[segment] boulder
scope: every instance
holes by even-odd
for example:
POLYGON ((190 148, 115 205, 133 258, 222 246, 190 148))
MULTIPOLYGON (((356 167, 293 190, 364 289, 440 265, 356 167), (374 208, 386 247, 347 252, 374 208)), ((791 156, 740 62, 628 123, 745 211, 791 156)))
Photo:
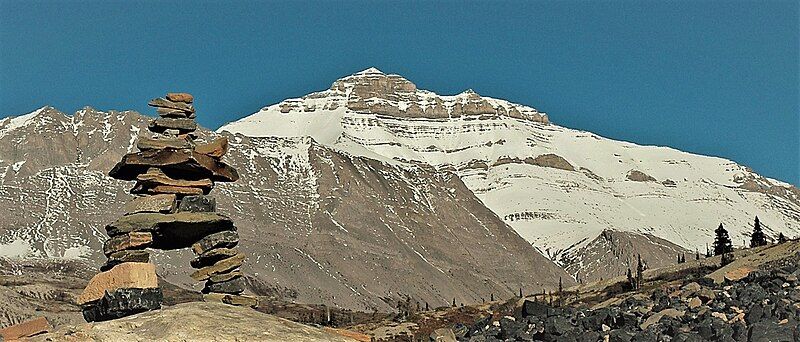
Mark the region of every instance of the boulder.
POLYGON ((224 273, 230 270, 240 267, 243 262, 245 258, 244 254, 240 253, 232 257, 225 259, 219 261, 213 265, 202 268, 192 273, 190 276, 197 281, 201 281, 209 279, 211 276, 224 273))
POLYGON ((149 150, 172 149, 191 149, 196 145, 191 140, 186 137, 167 137, 159 136, 154 138, 143 137, 139 137, 137 141, 137 148, 142 151, 149 150))
POLYGON ((794 340, 793 335, 793 329, 791 325, 786 324, 782 325, 773 322, 763 321, 751 325, 749 331, 748 341, 759 342, 791 342, 794 340))
POLYGON ((216 202, 215 198, 209 196, 197 195, 192 196, 186 196, 182 198, 178 207, 178 212, 216 212, 216 202))
POLYGON ((204 237, 196 243, 191 246, 196 255, 201 255, 215 248, 231 248, 236 246, 240 240, 237 232, 233 231, 224 231, 216 233, 204 237))
POLYGON ((192 94, 187 93, 169 93, 166 95, 166 99, 170 101, 175 102, 192 103, 194 99, 192 94))
POLYGON ((150 245, 153 241, 152 233, 148 232, 132 232, 116 236, 109 239, 104 243, 103 250, 105 255, 107 256, 120 251, 132 249, 143 249, 150 245))
POLYGON ((136 288, 141 289, 154 288, 158 288, 158 280, 155 271, 155 266, 150 263, 124 263, 107 271, 96 274, 89 282, 84 290, 77 300, 77 303, 81 305, 99 300, 102 298, 105 292, 123 288, 136 288))
POLYGON ((226 154, 228 150, 228 139, 224 137, 216 139, 209 143, 201 144, 196 144, 195 151, 198 153, 210 156, 214 158, 220 158, 226 154))
POLYGON ((228 248, 215 248, 205 252, 201 254, 190 262, 191 266, 195 268, 200 268, 211 265, 215 263, 220 260, 228 258, 234 256, 239 253, 237 250, 228 248))
POLYGON ((243 277, 239 276, 220 282, 207 281, 203 290, 201 291, 204 293, 209 293, 214 292, 218 293, 239 294, 245 290, 245 283, 243 277))
POLYGON ((651 325, 657 323, 665 316, 673 318, 682 317, 685 313, 682 311, 677 310, 673 308, 669 308, 660 311, 652 315, 645 320, 640 326, 641 329, 644 330, 651 325))
POLYGON ((161 98, 156 98, 148 102, 148 106, 155 107, 168 108, 186 112, 189 113, 195 113, 194 107, 190 104, 185 103, 181 102, 174 102, 167 99, 161 98))
POLYGON ((632 181, 643 182, 656 181, 656 179, 638 170, 630 170, 627 175, 627 179, 631 180, 632 181))
POLYGON ((123 180, 135 180, 138 175, 145 173, 152 167, 157 167, 170 176, 174 173, 181 176, 180 179, 200 179, 209 178, 214 181, 231 182, 238 180, 239 176, 234 168, 211 157, 188 150, 170 150, 148 150, 125 155, 114 167, 109 174, 112 178, 123 180))
POLYGON ((136 197, 126 204, 123 208, 126 215, 149 212, 150 213, 170 213, 175 210, 177 197, 173 194, 161 194, 157 195, 136 197))
POLYGON ((149 263, 149 252, 142 250, 126 250, 111 254, 105 264, 101 266, 100 271, 107 271, 120 264, 129 262, 142 263, 149 263))
POLYGON ((697 297, 693 297, 689 300, 688 307, 692 309, 700 307, 702 304, 702 300, 699 298, 697 297))
POLYGON ((575 171, 575 167, 562 157, 555 154, 544 154, 532 159, 525 159, 526 163, 543 167, 547 167, 570 171, 575 171))
POLYGON ((745 278, 752 272, 752 268, 748 267, 741 267, 725 272, 724 279, 729 282, 733 282, 741 280, 745 278))
POLYGON ((160 288, 121 288, 107 291, 106 291, 98 301, 84 304, 82 308, 84 319, 88 322, 94 322, 111 320, 147 311, 159 309, 163 300, 163 295, 160 288))
POLYGON ((25 321, 21 323, 6 327, 7 328, 0 329, 0 341, 10 341, 30 337, 51 331, 52 327, 46 318, 42 317, 37 317, 37 318, 25 321))
POLYGON ((435 342, 457 342, 454 332, 450 329, 446 328, 441 328, 433 331, 430 336, 430 341, 435 342))
POLYGON ((197 125, 194 119, 186 118, 159 118, 152 121, 148 127, 149 130, 156 133, 161 133, 169 129, 178 130, 180 135, 181 134, 195 131, 197 129, 197 125))
POLYGON ((140 213, 124 216, 105 227, 107 232, 111 237, 132 232, 152 232, 153 238, 152 248, 165 249, 187 248, 208 235, 222 231, 236 230, 229 217, 216 213, 207 213, 181 212, 171 214, 145 213, 140 213))

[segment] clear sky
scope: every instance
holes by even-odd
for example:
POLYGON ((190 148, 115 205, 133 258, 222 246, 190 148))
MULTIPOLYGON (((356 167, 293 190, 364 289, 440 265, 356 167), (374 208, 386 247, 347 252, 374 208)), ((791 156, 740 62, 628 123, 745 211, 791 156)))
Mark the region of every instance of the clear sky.
POLYGON ((195 93, 200 123, 212 129, 288 97, 296 97, 329 87, 333 80, 371 66, 407 77, 421 88, 453 95, 471 87, 480 94, 530 105, 548 113, 554 123, 636 143, 666 145, 691 152, 725 157, 754 168, 757 172, 800 185, 799 4, 795 1, 468 1, 284 2, 196 1, 183 3, 164 1, 0 1, 0 117, 26 113, 47 103, 69 113, 87 105, 103 110, 132 109, 148 113, 147 100, 173 90, 195 93))

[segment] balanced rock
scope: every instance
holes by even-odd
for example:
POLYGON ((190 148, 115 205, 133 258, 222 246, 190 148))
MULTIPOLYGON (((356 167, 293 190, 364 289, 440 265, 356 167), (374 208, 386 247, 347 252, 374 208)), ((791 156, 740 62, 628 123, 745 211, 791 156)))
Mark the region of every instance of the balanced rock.
POLYGON ((178 212, 216 212, 216 200, 212 197, 205 196, 199 195, 194 196, 186 196, 182 198, 178 207, 178 212))
MULTIPOLYGON (((219 283, 227 281, 232 279, 238 277, 242 276, 242 272, 238 269, 234 269, 226 273, 218 274, 214 275, 209 278, 209 281, 213 283, 219 283)), ((216 292, 226 292, 224 291, 213 291, 216 292)))
POLYGON ((89 282, 81 295, 77 298, 77 303, 81 305, 101 299, 106 291, 110 291, 123 288, 137 288, 141 289, 154 288, 158 288, 158 280, 155 271, 155 265, 148 263, 124 263, 107 271, 96 274, 89 282))
POLYGON ((228 230, 208 235, 192 245, 192 248, 195 254, 200 255, 204 254, 210 250, 218 248, 231 248, 236 246, 240 240, 237 232, 228 230))
POLYGON ((183 175, 185 179, 203 179, 208 178, 214 181, 230 182, 238 180, 239 176, 234 168, 216 159, 203 154, 197 153, 192 150, 174 150, 164 149, 162 150, 148 150, 125 155, 120 162, 116 164, 109 174, 113 178, 124 180, 135 180, 137 176, 147 172, 151 167, 156 167, 168 174, 175 173, 183 175))
POLYGON ((104 243, 103 250, 106 256, 125 250, 134 249, 142 249, 150 245, 153 241, 152 233, 148 232, 131 232, 129 233, 116 236, 109 239, 104 243))
POLYGON ((202 292, 205 293, 215 292, 220 293, 239 294, 245 290, 245 283, 243 277, 239 276, 225 281, 219 282, 208 281, 205 286, 202 292))
POLYGON ((136 263, 149 263, 149 252, 142 250, 125 250, 118 252, 114 253, 108 256, 106 263, 99 269, 102 271, 106 271, 111 269, 114 267, 123 263, 135 262, 136 263))
POLYGON ((153 232, 153 239, 152 248, 167 249, 185 248, 211 234, 223 231, 235 230, 233 223, 228 217, 217 213, 195 212, 181 212, 172 214, 140 213, 124 216, 105 227, 110 237, 132 232, 153 232))
POLYGON ((209 279, 211 276, 224 273, 235 268, 240 267, 245 258, 244 254, 238 254, 234 256, 226 259, 221 260, 214 264, 200 269, 194 272, 190 275, 194 280, 200 281, 209 279))
POLYGON ((157 194, 159 195, 145 196, 135 198, 126 204, 123 208, 126 215, 138 213, 170 213, 175 211, 177 199, 176 195, 172 194, 157 194))
POLYGON ((239 253, 237 250, 228 248, 216 248, 207 251, 201 254, 190 262, 191 266, 195 268, 200 268, 211 265, 223 259, 229 258, 238 254, 239 253))
POLYGON ((175 102, 192 103, 194 99, 192 94, 187 93, 169 93, 166 95, 166 99, 170 101, 175 102))
POLYGON ((156 287, 154 288, 122 288, 106 291, 98 301, 89 303, 82 305, 84 319, 88 322, 104 321, 123 317, 147 311, 159 309, 163 300, 163 294, 160 288, 156 287))
POLYGON ((220 158, 226 154, 228 150, 228 139, 223 137, 222 138, 218 138, 213 141, 209 143, 201 144, 197 144, 195 148, 196 152, 216 158, 220 158))
POLYGON ((152 121, 149 126, 149 130, 156 133, 160 133, 166 130, 170 129, 179 131, 178 135, 179 134, 191 132, 195 131, 197 128, 197 124, 193 119, 185 118, 159 118, 152 121))
POLYGON ((142 151, 148 150, 165 149, 190 149, 195 146, 194 142, 184 137, 168 137, 158 136, 153 138, 139 137, 137 144, 137 148, 142 151))
POLYGON ((181 102, 174 102, 167 99, 161 98, 152 99, 148 104, 150 106, 155 107, 168 108, 176 110, 183 111, 189 113, 194 113, 195 111, 194 107, 189 104, 181 102))

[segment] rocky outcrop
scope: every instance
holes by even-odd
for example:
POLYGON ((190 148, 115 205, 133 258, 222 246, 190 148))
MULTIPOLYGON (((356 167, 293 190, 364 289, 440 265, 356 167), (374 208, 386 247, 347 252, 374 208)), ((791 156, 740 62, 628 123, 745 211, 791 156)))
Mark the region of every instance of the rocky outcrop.
POLYGON ((627 175, 626 178, 629 180, 639 182, 653 182, 657 181, 656 179, 639 170, 630 170, 627 175))
POLYGON ((543 154, 531 159, 528 163, 534 165, 545 167, 549 167, 564 170, 571 171, 575 171, 575 167, 562 157, 555 154, 543 154))
POLYGON ((200 341, 223 340, 256 341, 320 341, 357 341, 330 331, 293 322, 250 309, 215 303, 194 302, 176 305, 159 310, 139 314, 111 321, 62 327, 51 333, 34 337, 31 341, 143 341, 200 341))

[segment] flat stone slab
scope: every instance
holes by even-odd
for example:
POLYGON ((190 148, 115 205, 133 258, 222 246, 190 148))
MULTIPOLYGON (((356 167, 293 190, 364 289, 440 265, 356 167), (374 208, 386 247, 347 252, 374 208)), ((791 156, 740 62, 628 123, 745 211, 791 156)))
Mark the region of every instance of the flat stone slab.
POLYGON ((96 274, 89 282, 81 295, 77 298, 77 303, 81 305, 101 299, 106 291, 110 291, 122 288, 138 288, 142 289, 151 288, 158 288, 158 281, 155 270, 155 265, 148 263, 123 263, 107 271, 96 274))
POLYGON ((149 124, 148 129, 153 132, 158 133, 163 132, 168 129, 173 129, 178 130, 181 134, 195 131, 197 128, 197 124, 194 119, 186 118, 166 118, 162 117, 154 120, 149 124))
POLYGON ((135 198, 126 204, 123 208, 124 212, 128 215, 138 213, 143 213, 147 212, 152 213, 170 213, 174 211, 177 203, 177 196, 173 194, 162 194, 158 195, 144 196, 135 198))
POLYGON ((224 156, 227 152, 229 147, 228 139, 224 137, 218 138, 208 143, 198 144, 194 147, 196 152, 216 158, 220 158, 224 156))
POLYGON ((189 150, 181 150, 163 149, 161 150, 148 150, 125 155, 114 167, 109 174, 112 178, 123 180, 135 180, 137 176, 145 173, 152 167, 160 168, 167 174, 175 173, 183 179, 201 179, 208 178, 214 181, 231 182, 238 180, 239 176, 234 168, 212 157, 189 150))
POLYGON ((105 227, 110 237, 132 232, 151 232, 153 236, 152 248, 165 249, 187 248, 207 236, 222 231, 231 231, 236 229, 231 219, 226 216, 216 213, 198 212, 181 212, 172 214, 140 213, 124 216, 105 227))
POLYGON ((108 256, 108 260, 101 266, 100 271, 107 271, 120 264, 133 262, 136 263, 149 263, 150 259, 149 260, 150 253, 144 250, 126 250, 114 253, 108 256))
POLYGON ((240 240, 237 232, 233 231, 221 231, 204 237, 200 240, 192 245, 192 249, 196 255, 202 255, 213 249, 220 248, 231 248, 236 246, 240 240))
POLYGON ((142 249, 150 245, 153 241, 152 233, 148 232, 131 232, 129 233, 116 236, 109 239, 104 243, 103 250, 106 256, 125 250, 132 249, 142 249))
POLYGON ((193 106, 189 104, 181 102, 174 102, 164 98, 155 98, 148 102, 148 106, 155 107, 168 108, 182 111, 192 113, 196 112, 193 106))
POLYGON ((190 276, 197 281, 201 281, 209 279, 213 275, 221 274, 241 266, 245 258, 244 254, 241 253, 226 259, 221 260, 214 264, 200 269, 192 273, 190 276))
POLYGON ((208 293, 212 292, 234 294, 238 294, 242 293, 245 289, 245 282, 243 277, 239 276, 220 282, 216 282, 210 281, 206 282, 204 289, 201 291, 204 293, 208 293))
POLYGON ((141 136, 137 139, 137 148, 142 151, 148 150, 171 149, 191 149, 196 145, 188 139, 180 137, 164 137, 150 138, 141 136))
POLYGON ((37 318, 4 328, 0 330, 0 341, 10 341, 30 337, 51 331, 53 328, 45 317, 37 317, 37 318))
POLYGON ((168 100, 173 102, 177 102, 192 103, 194 99, 192 94, 187 93, 167 93, 166 98, 168 100))
POLYGON ((190 262, 191 266, 195 268, 201 268, 207 266, 212 265, 218 261, 224 259, 237 255, 239 253, 236 249, 226 248, 216 248, 207 251, 203 253, 194 259, 190 262))

